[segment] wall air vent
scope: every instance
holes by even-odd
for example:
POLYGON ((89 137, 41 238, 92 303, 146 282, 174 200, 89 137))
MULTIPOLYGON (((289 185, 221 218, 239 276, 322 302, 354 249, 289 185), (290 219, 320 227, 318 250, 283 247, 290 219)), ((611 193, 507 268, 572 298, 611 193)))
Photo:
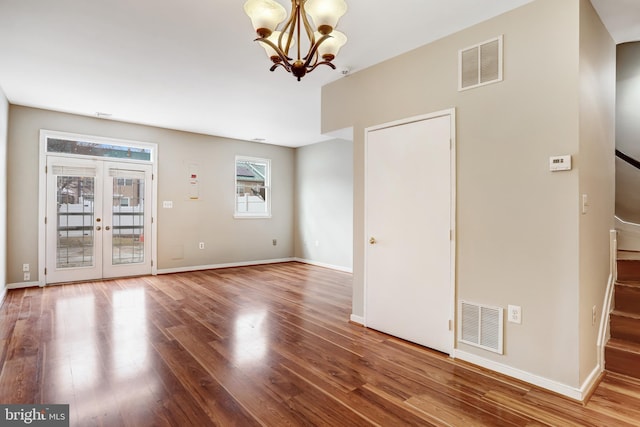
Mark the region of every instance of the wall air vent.
POLYGON ((493 307, 481 305, 464 301, 460 301, 459 306, 459 320, 458 341, 464 343, 485 349, 496 353, 503 354, 503 309, 499 307, 493 307))
POLYGON ((495 38, 459 51, 459 67, 458 90, 460 91, 502 81, 503 57, 503 35, 495 38))

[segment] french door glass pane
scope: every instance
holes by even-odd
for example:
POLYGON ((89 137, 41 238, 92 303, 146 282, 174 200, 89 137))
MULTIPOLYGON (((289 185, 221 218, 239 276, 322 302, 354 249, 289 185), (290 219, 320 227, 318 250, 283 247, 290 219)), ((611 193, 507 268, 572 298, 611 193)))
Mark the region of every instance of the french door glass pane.
POLYGON ((58 268, 67 268, 88 267, 94 265, 94 222, 95 218, 94 207, 94 197, 95 177, 69 176, 57 176, 57 243, 56 264, 58 268))
POLYGON ((145 182, 143 178, 137 178, 123 177, 121 175, 113 178, 112 235, 112 265, 140 263, 144 262, 144 190, 145 182))

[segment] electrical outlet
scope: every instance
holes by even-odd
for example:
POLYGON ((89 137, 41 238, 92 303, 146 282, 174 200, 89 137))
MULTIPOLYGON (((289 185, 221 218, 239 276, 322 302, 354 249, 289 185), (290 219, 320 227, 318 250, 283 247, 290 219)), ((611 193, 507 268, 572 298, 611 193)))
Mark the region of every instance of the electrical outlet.
POLYGON ((24 272, 24 281, 30 281, 30 273, 28 272, 24 272))
POLYGON ((29 272, 30 270, 30 265, 27 263, 23 264, 23 266, 22 271, 25 272, 29 272))
POLYGON ((205 243, 203 242, 199 242, 199 249, 205 249, 205 243))
POLYGON ((508 321, 511 323, 521 324, 522 322, 522 317, 521 306, 509 305, 508 308, 508 321))
POLYGON ((593 327, 596 323, 597 313, 597 309, 595 305, 592 308, 592 325, 593 327))
POLYGON ((273 239, 272 241, 272 245, 275 246, 277 245, 277 239, 273 239))

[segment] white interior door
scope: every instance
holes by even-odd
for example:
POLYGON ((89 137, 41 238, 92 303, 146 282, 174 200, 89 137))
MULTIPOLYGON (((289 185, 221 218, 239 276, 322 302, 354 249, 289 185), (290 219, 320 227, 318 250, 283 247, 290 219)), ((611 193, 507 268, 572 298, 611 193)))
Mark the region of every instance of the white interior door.
POLYGON ((151 165, 51 156, 47 156, 46 247, 46 283, 54 283, 147 274, 151 274, 151 165))
POLYGON ((452 314, 453 305, 452 262, 452 176, 451 115, 437 117, 369 131, 366 140, 366 237, 365 326, 450 354, 453 347, 452 314))

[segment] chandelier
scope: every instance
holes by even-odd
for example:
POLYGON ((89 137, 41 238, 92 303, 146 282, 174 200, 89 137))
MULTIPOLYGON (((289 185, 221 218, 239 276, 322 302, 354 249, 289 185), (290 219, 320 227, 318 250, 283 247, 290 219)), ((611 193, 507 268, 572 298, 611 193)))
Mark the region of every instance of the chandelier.
POLYGON ((244 10, 250 18, 254 28, 259 37, 254 40, 261 43, 273 64, 270 71, 280 67, 291 73, 299 80, 320 65, 327 65, 333 69, 337 67, 332 63, 340 48, 347 42, 347 37, 342 33, 335 30, 339 19, 347 11, 347 6, 344 0, 291 0, 291 13, 285 24, 277 31, 277 27, 286 19, 286 12, 284 7, 274 0, 248 0, 244 6, 244 10), (295 44, 297 53, 294 58, 290 56, 290 52, 295 44), (303 29, 307 38, 302 39, 303 29), (302 56, 303 48, 306 54, 302 56), (309 16, 314 25, 312 27, 309 16))

